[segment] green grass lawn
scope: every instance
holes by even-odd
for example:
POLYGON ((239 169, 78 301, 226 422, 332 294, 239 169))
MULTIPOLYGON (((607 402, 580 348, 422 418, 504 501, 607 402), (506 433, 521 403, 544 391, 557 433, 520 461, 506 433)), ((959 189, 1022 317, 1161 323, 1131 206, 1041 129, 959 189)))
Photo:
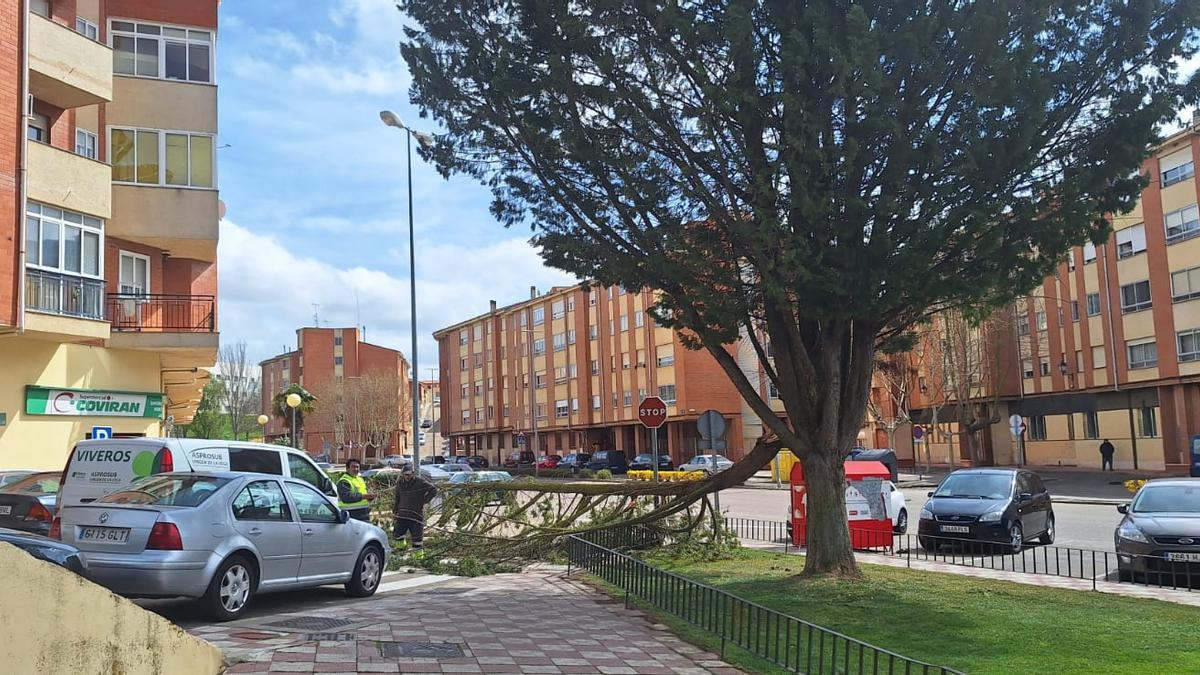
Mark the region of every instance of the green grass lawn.
MULTIPOLYGON (((649 562, 763 605, 909 657, 979 675, 990 674, 1200 673, 1200 608, 1085 591, 1060 590, 939 573, 864 565, 864 581, 795 579, 804 562, 799 556, 742 550, 725 560, 706 563, 684 563, 660 557, 649 562)), ((727 652, 730 662, 753 672, 774 672, 770 665, 741 653, 727 652)), ((686 637, 714 649, 720 645, 677 621, 667 621, 686 637)))

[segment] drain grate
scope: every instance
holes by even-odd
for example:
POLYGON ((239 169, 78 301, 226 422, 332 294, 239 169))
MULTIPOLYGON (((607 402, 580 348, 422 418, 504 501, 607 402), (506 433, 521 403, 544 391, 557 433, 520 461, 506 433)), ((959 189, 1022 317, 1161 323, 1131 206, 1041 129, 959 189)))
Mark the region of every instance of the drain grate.
POLYGON ((464 656, 461 645, 452 643, 404 642, 394 642, 387 641, 379 643, 381 655, 388 658, 432 658, 436 659, 449 658, 460 658, 464 656))
POLYGON ((267 626, 305 631, 328 631, 356 623, 352 621, 327 617, 309 616, 299 616, 287 620, 263 624, 267 626))
POLYGON ((332 641, 343 642, 341 641, 352 642, 358 638, 355 633, 339 632, 318 632, 305 634, 305 641, 332 641))

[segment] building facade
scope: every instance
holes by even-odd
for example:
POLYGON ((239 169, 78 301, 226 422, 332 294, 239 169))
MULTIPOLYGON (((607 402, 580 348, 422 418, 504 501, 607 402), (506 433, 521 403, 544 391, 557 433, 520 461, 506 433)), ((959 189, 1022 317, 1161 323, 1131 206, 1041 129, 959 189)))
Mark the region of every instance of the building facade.
POLYGON ((0 88, 0 467, 60 468, 74 442, 96 434, 159 435, 191 420, 217 354, 217 247, 220 207, 216 176, 217 95, 215 69, 218 0, 15 0, 0 7, 0 76, 6 85, 0 88))
MULTIPOLYGON (((1112 218, 1113 232, 1106 243, 1073 248, 1059 267, 1036 291, 1001 314, 984 341, 993 354, 989 368, 1007 373, 976 400, 990 407, 989 418, 996 421, 980 432, 980 442, 988 446, 983 463, 1100 468, 1099 444, 1106 438, 1116 447, 1115 468, 1160 471, 1183 471, 1192 435, 1200 434, 1200 213, 1197 205, 1200 183, 1194 167, 1200 156, 1200 119, 1165 140, 1144 163, 1143 173, 1151 179, 1134 211, 1112 218), (1026 426, 1023 439, 1015 439, 1009 429, 1010 415, 1021 415, 1026 426)), ((913 387, 911 403, 915 419, 929 425, 931 409, 947 399, 913 387)), ((943 359, 913 359, 914 375, 929 383, 950 376, 943 359)), ((956 463, 965 456, 953 447, 958 433, 935 438, 933 456, 956 463)))
POLYGON ((261 362, 261 410, 270 418, 263 431, 268 443, 287 438, 291 433, 289 418, 273 416, 273 398, 293 384, 298 384, 317 398, 313 412, 304 416, 300 447, 315 456, 323 455, 338 463, 351 456, 366 460, 408 451, 411 434, 411 385, 408 362, 400 351, 365 342, 357 328, 297 328, 297 349, 261 362))

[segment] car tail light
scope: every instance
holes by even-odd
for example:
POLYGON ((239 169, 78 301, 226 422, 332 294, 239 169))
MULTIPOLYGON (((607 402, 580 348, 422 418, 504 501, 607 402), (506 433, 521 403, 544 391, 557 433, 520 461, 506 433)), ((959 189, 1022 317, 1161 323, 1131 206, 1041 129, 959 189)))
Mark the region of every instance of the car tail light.
POLYGON ((156 522, 150 533, 146 548, 150 550, 183 550, 181 536, 178 528, 174 523, 166 522, 156 522))
POLYGON ((50 511, 43 505, 36 500, 29 509, 24 519, 27 522, 41 522, 50 523, 55 519, 50 511))
POLYGON ((52 539, 61 540, 61 517, 55 516, 52 521, 47 537, 52 539))
POLYGON ((173 456, 171 450, 164 446, 160 451, 161 459, 160 472, 164 473, 173 472, 174 468, 173 463, 173 456))

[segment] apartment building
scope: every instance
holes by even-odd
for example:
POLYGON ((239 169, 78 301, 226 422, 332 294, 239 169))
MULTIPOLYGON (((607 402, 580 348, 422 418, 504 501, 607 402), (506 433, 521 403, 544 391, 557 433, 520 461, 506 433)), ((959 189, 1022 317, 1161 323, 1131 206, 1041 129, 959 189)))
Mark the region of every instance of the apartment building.
MULTIPOLYGON (((1197 205, 1200 183, 1194 168, 1200 156, 1200 119, 1163 141, 1142 166, 1150 181, 1134 211, 1113 218, 1113 232, 1106 243, 1076 247, 1041 287, 999 317, 985 343, 1002 355, 991 368, 1007 371, 1008 377, 979 397, 982 406, 989 397, 998 402, 992 416, 1001 421, 982 432, 989 449, 986 463, 1100 467, 1099 443, 1108 438, 1116 448, 1115 464, 1118 469, 1183 470, 1192 435, 1200 434, 1200 212, 1197 205), (1007 427, 1010 414, 1021 414, 1027 424, 1023 446, 1014 440, 1007 427)), ((928 424, 934 398, 914 386, 911 403, 916 421, 928 424)), ((937 439, 935 456, 957 462, 963 455, 950 449, 951 437, 937 439)), ((918 367, 914 360, 914 374, 930 381, 940 374, 927 363, 918 367)))
POLYGON ((218 0, 12 0, 0 12, 0 220, 0 467, 61 468, 72 444, 91 435, 93 427, 109 427, 115 435, 158 435, 192 420, 218 349, 216 305, 218 223, 221 211, 216 176, 217 93, 215 71, 218 0))
POLYGON ((402 352, 366 342, 357 327, 329 328, 306 327, 297 329, 297 348, 261 362, 261 411, 270 418, 263 431, 268 443, 291 436, 290 419, 273 416, 273 398, 293 384, 298 384, 318 398, 313 413, 304 416, 300 446, 313 456, 323 455, 338 463, 350 457, 370 459, 408 451, 412 431, 409 365, 402 352))
POLYGON ((499 308, 494 300, 488 312, 438 331, 442 433, 449 437, 455 454, 480 454, 494 461, 517 448, 517 434, 525 434, 527 448, 553 454, 618 448, 630 456, 650 450, 651 434, 637 422, 637 405, 647 394, 659 395, 668 405, 668 423, 658 431, 660 450, 668 452, 677 462, 706 451, 694 424, 701 413, 711 409, 724 414, 728 424, 721 452, 736 460, 754 442, 745 440, 740 397, 710 354, 683 349, 673 331, 656 325, 647 310, 653 303, 652 292, 627 292, 619 287, 557 287, 542 295, 532 288, 530 300, 499 308))

